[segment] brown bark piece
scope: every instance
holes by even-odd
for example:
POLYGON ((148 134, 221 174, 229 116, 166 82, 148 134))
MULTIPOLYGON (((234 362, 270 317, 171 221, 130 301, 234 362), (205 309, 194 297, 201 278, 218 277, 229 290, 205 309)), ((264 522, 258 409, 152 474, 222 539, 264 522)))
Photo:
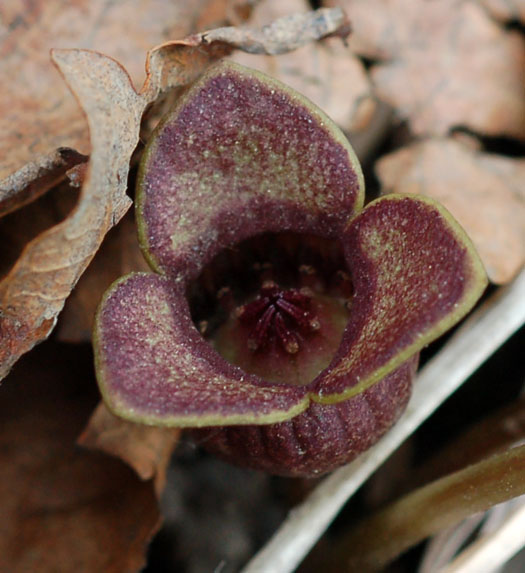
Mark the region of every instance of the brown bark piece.
POLYGON ((509 282, 519 271, 525 261, 525 198, 521 185, 525 177, 525 160, 509 158, 480 152, 452 139, 436 139, 414 144, 383 157, 377 164, 377 173, 383 187, 383 192, 394 192, 422 194, 435 198, 447 208, 464 228, 473 241, 481 257, 491 281, 498 284, 509 282))
POLYGON ((0 503, 3 511, 0 526, 0 570, 50 572, 97 571, 118 572, 139 570, 144 564, 147 543, 157 529, 160 518, 152 482, 143 482, 119 460, 75 447, 75 440, 95 400, 90 350, 85 347, 76 347, 47 343, 22 361, 2 389, 0 444, 0 503))
MULTIPOLYGON (((271 56, 256 58, 247 53, 237 52, 232 59, 239 63, 259 70, 282 81, 307 97, 317 105, 343 129, 347 131, 361 131, 367 127, 376 108, 376 104, 372 96, 370 82, 362 63, 339 38, 328 38, 320 42, 309 44, 295 51, 276 58, 271 56)), ((251 22, 262 26, 276 18, 284 17, 292 11, 303 12, 307 9, 307 2, 303 0, 295 0, 284 3, 274 0, 260 4, 254 11, 251 22)))
POLYGON ((486 135, 525 138, 525 41, 519 33, 501 28, 479 4, 470 0, 441 0, 437 2, 413 2, 409 0, 349 0, 343 4, 347 9, 353 28, 350 44, 355 51, 370 58, 384 61, 372 67, 371 76, 380 97, 395 107, 399 118, 408 121, 412 131, 419 135, 444 135, 453 127, 461 126, 486 135))

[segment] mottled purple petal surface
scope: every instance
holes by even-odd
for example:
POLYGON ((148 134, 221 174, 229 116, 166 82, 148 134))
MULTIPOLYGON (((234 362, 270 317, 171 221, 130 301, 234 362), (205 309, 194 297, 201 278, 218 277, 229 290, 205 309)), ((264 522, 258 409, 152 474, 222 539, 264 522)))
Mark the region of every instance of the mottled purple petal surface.
MULTIPOLYGON (((108 290, 97 312, 94 342, 98 382, 107 405, 116 415, 147 424, 200 428, 194 432, 209 449, 231 460, 284 475, 318 475, 343 464, 371 446, 395 422, 408 400, 420 350, 457 322, 472 308, 487 284, 486 275, 468 237, 446 210, 428 198, 393 194, 376 200, 363 209, 364 185, 360 166, 344 135, 320 110, 294 91, 260 73, 224 61, 208 71, 181 99, 155 132, 144 153, 138 178, 137 221, 141 246, 155 274, 138 273, 121 278, 108 290), (261 279, 259 293, 235 292, 234 281, 224 280, 231 267, 218 265, 218 278, 210 279, 215 263, 203 269, 220 252, 236 261, 235 276, 252 267, 251 257, 240 256, 242 241, 267 232, 282 238, 288 230, 302 243, 322 238, 338 240, 337 263, 319 282, 327 291, 301 290, 300 261, 285 257, 282 243, 272 243, 281 267, 297 267, 297 274, 278 272, 268 285, 261 279), (346 276, 344 293, 331 285, 331 274, 346 276), (192 311, 206 342, 193 323, 188 300, 192 295, 192 311)), ((256 262, 263 269, 266 259, 256 262)))
POLYGON ((343 341, 333 362, 318 378, 315 384, 320 400, 329 403, 339 401, 362 391, 382 378, 392 370, 452 326, 470 310, 486 287, 487 281, 483 267, 467 236, 447 211, 432 200, 422 197, 390 195, 370 203, 346 228, 342 240, 348 266, 354 286, 354 294, 349 322, 343 336, 343 341))
POLYGON ((256 377, 247 374, 223 360, 200 335, 192 323, 184 294, 165 278, 159 275, 138 273, 122 278, 106 293, 97 315, 95 334, 96 365, 99 384, 107 405, 117 414, 135 421, 160 425, 199 426, 222 423, 267 423, 284 420, 303 411, 308 404, 307 391, 303 388, 265 383, 256 377))
POLYGON ((229 62, 222 62, 205 75, 180 101, 177 107, 158 128, 146 150, 139 176, 137 214, 141 244, 153 268, 168 274, 175 268, 187 278, 193 278, 218 251, 257 233, 291 230, 336 238, 349 218, 362 208, 364 187, 360 166, 346 138, 330 119, 303 97, 271 78, 229 62))
POLYGON ((287 421, 269 425, 234 426, 219 428, 204 428, 192 431, 198 442, 208 450, 234 463, 242 460, 243 465, 281 475, 310 477, 322 474, 350 461, 373 445, 396 421, 403 411, 410 396, 418 359, 416 354, 379 382, 356 396, 336 404, 323 404, 312 402, 306 411, 287 421))

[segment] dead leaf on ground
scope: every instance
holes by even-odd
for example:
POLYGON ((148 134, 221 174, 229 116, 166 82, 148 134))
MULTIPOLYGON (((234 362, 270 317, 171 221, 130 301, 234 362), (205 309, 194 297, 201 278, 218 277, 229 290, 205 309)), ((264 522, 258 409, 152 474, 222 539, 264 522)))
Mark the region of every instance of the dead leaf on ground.
POLYGON ((84 165, 88 158, 69 148, 61 148, 52 153, 26 165, 13 175, 7 177, 0 185, 0 218, 5 215, 31 202, 57 185, 63 180, 66 173, 75 166, 84 165))
POLYGON ((509 282, 519 271, 525 261, 525 197, 523 193, 523 182, 525 178, 525 160, 511 158, 480 152, 452 139, 435 139, 417 143, 385 156, 377 162, 376 168, 384 193, 396 192, 422 194, 435 198, 451 211, 473 241, 481 257, 491 281, 497 284, 509 282))
POLYGON ((409 0, 347 0, 342 5, 347 9, 354 30, 349 44, 359 54, 381 62, 371 67, 371 77, 379 96, 394 107, 400 119, 407 120, 413 132, 419 135, 444 135, 453 127, 461 126, 486 135, 525 138, 525 40, 517 31, 506 30, 491 18, 485 9, 478 4, 468 0, 444 0, 420 3, 409 0))
POLYGON ((139 99, 130 82, 129 76, 114 60, 92 52, 65 51, 56 56, 63 73, 86 113, 92 142, 92 151, 88 169, 78 205, 71 215, 60 224, 46 231, 28 244, 17 263, 0 284, 1 311, 0 326, 3 335, 0 346, 1 373, 5 375, 17 358, 47 336, 52 329, 66 298, 98 248, 105 234, 125 213, 131 202, 125 193, 129 158, 137 142, 137 131, 141 114, 137 104, 139 99), (81 53, 85 58, 74 58, 81 53))
POLYGON ((86 427, 78 440, 79 445, 105 452, 121 459, 132 467, 142 480, 155 479, 155 489, 159 497, 163 490, 166 478, 166 473, 169 461, 180 435, 180 430, 176 428, 163 428, 141 425, 129 422, 115 416, 106 407, 102 401, 92 415, 86 427))
POLYGON ((136 571, 144 565, 146 546, 157 528, 160 518, 152 482, 143 482, 120 461, 100 453, 90 452, 75 446, 75 440, 96 400, 90 347, 74 347, 48 342, 22 360, 1 390, 0 415, 2 422, 0 433, 0 503, 3 511, 0 526, 0 571, 72 572, 105 571, 109 572, 136 571))
POLYGON ((0 218, 0 243, 1 247, 0 266, 0 279, 4 277, 14 265, 28 243, 45 231, 63 221, 73 210, 78 200, 79 193, 78 189, 72 188, 67 183, 63 182, 44 195, 24 206, 0 218))
POLYGON ((158 0, 126 0, 116 3, 99 0, 71 2, 63 0, 41 0, 29 3, 7 0, 0 4, 0 69, 4 78, 0 95, 0 196, 22 190, 31 183, 38 188, 43 182, 38 183, 39 178, 55 178, 63 173, 63 161, 57 149, 68 147, 86 155, 89 151, 89 141, 87 125, 82 113, 57 72, 49 63, 49 49, 54 48, 94 48, 111 56, 123 64, 135 84, 140 86, 144 80, 144 54, 150 47, 172 38, 183 37, 192 31, 196 15, 211 0, 200 0, 189 3, 158 0))
POLYGON ((525 22, 525 2, 522 0, 478 0, 480 4, 488 10, 492 17, 503 22, 525 22))
POLYGON ((0 342, 0 378, 6 374, 19 356, 49 335, 66 299, 98 249, 105 235, 123 216, 131 202, 126 193, 130 158, 138 142, 142 113, 167 88, 184 86, 197 78, 213 61, 240 46, 244 49, 269 51, 275 48, 284 49, 288 41, 292 47, 312 40, 310 25, 326 34, 333 34, 346 24, 341 10, 302 14, 303 25, 298 24, 301 18, 295 20, 287 39, 279 22, 273 24, 280 32, 276 45, 274 35, 269 34, 268 44, 260 45, 257 34, 245 27, 237 36, 236 44, 231 44, 225 39, 231 37, 231 28, 214 30, 212 42, 209 33, 198 34, 183 40, 164 44, 149 52, 146 61, 147 79, 140 93, 136 92, 126 71, 118 62, 100 53, 84 50, 57 50, 53 52, 53 59, 86 114, 92 149, 78 206, 66 220, 39 236, 27 246, 17 263, 0 284, 0 328, 2 335, 0 342))
MULTIPOLYGON (((337 38, 328 38, 321 42, 309 44, 295 51, 276 58, 271 56, 254 57, 249 54, 237 52, 232 59, 244 65, 257 69, 270 75, 289 85, 310 99, 324 111, 345 131, 358 131, 366 128, 375 110, 376 105, 371 92, 371 86, 362 62, 337 38)), ((255 8, 251 20, 252 25, 262 25, 276 18, 283 17, 291 11, 306 11, 308 4, 305 0, 294 0, 284 3, 279 0, 271 0, 260 4, 255 8)))

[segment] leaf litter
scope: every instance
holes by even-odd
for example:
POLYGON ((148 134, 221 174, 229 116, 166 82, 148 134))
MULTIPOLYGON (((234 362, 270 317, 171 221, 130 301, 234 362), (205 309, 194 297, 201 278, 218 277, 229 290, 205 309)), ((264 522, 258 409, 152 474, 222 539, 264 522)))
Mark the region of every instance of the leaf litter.
POLYGON ((130 158, 139 140, 139 131, 143 112, 164 90, 189 84, 214 61, 238 47, 257 51, 276 52, 285 51, 287 45, 296 46, 309 42, 316 33, 323 35, 334 33, 346 23, 342 11, 321 10, 321 13, 309 13, 293 18, 288 37, 285 29, 279 21, 268 27, 263 40, 249 28, 243 28, 232 42, 232 28, 224 28, 192 36, 184 40, 162 44, 148 53, 146 64, 147 77, 141 92, 136 91, 126 70, 116 61, 97 52, 77 49, 52 51, 52 58, 85 112, 88 122, 92 149, 78 205, 69 217, 28 244, 19 260, 0 284, 1 316, 0 376, 4 377, 19 356, 47 337, 53 328, 66 299, 98 249, 107 231, 119 221, 132 203, 126 194, 130 158))
POLYGON ((451 128, 460 126, 485 135, 525 138, 525 40, 519 32, 504 29, 494 21, 483 7, 471 0, 445 0, 415 4, 409 0, 348 0, 341 5, 348 11, 354 30, 350 42, 352 49, 372 62, 370 74, 379 97, 393 106, 399 119, 407 121, 415 135, 445 135, 451 128))
MULTIPOLYGON (((17 138, 25 138, 32 151, 31 155, 16 154, 2 165, 10 178, 4 197, 10 210, 31 202, 68 175, 71 187, 81 187, 77 205, 66 218, 32 238, 0 283, 0 377, 5 376, 19 357, 50 335, 67 297, 93 258, 108 231, 122 219, 131 204, 126 192, 131 156, 138 143, 143 111, 168 90, 192 83, 212 62, 238 48, 255 52, 280 53, 345 28, 345 18, 340 10, 320 10, 273 23, 260 33, 249 28, 222 28, 160 45, 147 53, 145 86, 137 92, 126 69, 114 59, 99 52, 82 49, 53 49, 52 59, 82 108, 85 117, 70 109, 73 101, 57 91, 51 105, 61 121, 42 113, 41 121, 32 144, 30 131, 17 138), (72 161, 64 161, 65 151, 54 152, 58 139, 38 140, 39 132, 52 134, 87 153, 87 133, 91 149, 88 163, 70 171, 86 159, 71 151, 72 161)), ((41 446, 45 456, 58 455, 45 460, 46 467, 37 469, 42 485, 57 490, 56 512, 51 498, 35 490, 28 500, 11 497, 13 516, 2 539, 9 543, 11 532, 18 531, 20 543, 13 543, 3 554, 10 568, 17 566, 32 568, 35 558, 42 570, 73 565, 79 569, 136 570, 143 562, 145 545, 157 527, 158 513, 153 487, 160 496, 170 455, 178 439, 178 432, 128 424, 115 417, 99 405, 78 443, 89 448, 102 450, 121 458, 134 468, 142 483, 115 460, 97 462, 102 454, 81 453, 78 463, 61 447, 52 445, 62 434, 41 446), (116 539, 105 532, 114 518, 119 521, 116 539), (71 503, 79 510, 67 509, 66 483, 72 483, 71 503), (36 519, 25 520, 24 513, 45 512, 44 521, 36 519), (98 530, 103 536, 88 533, 99 520, 98 530), (26 545, 32 547, 30 554, 21 552, 26 545), (83 536, 87 541, 71 548, 83 536), (110 489, 119 483, 118 495, 110 489), (119 469, 105 471, 106 464, 119 469), (95 491, 101 479, 101 494, 95 491), (111 485, 106 492, 106 475, 111 485), (80 475, 91 476, 87 482, 80 475), (115 500, 108 505, 107 496, 115 500)), ((115 250, 126 244, 131 245, 120 261, 123 267, 137 265, 137 250, 124 226, 117 234, 115 250)), ((90 318, 69 321, 70 332, 61 335, 85 338, 90 318)), ((76 305, 77 310, 89 310, 96 299, 92 296, 76 305)), ((36 407, 31 411, 47 424, 46 411, 36 407)), ((6 478, 5 484, 15 483, 21 476, 16 472, 6 478)), ((14 113, 10 119, 22 129, 21 117, 14 113)), ((64 411, 78 421, 76 410, 66 406, 64 411)), ((48 412, 54 424, 62 427, 60 418, 48 412)), ((14 434, 29 435, 26 431, 8 426, 14 434)), ((18 368, 8 386, 16 388, 18 368)), ((14 449, 23 457, 27 449, 20 445, 14 449)), ((52 393, 55 408, 61 401, 52 393)), ((18 466, 4 464, 5 469, 15 470, 18 466)), ((26 400, 18 400, 19 407, 28 405, 26 400)), ((28 455, 37 464, 39 455, 28 455)), ((96 277, 93 284, 101 285, 100 277, 96 277)), ((40 357, 48 346, 33 356, 40 357)), ((40 399, 38 391, 30 396, 40 399)), ((60 11, 60 2, 52 6, 60 11)))
MULTIPOLYGON (((292 85, 320 103, 348 132, 368 126, 377 97, 390 102, 398 119, 405 121, 409 129, 408 144, 413 135, 431 137, 385 157, 377 171, 386 191, 392 188, 448 196, 450 210, 460 220, 468 215, 468 203, 479 205, 482 219, 492 222, 484 231, 482 222, 476 224, 481 253, 493 282, 509 282, 523 259, 523 248, 517 247, 521 232, 517 215, 523 211, 522 160, 483 152, 479 148, 445 136, 455 127, 466 127, 475 133, 524 139, 523 42, 512 25, 507 30, 497 23, 523 22, 523 3, 490 0, 426 3, 415 10, 413 3, 356 0, 347 6, 354 33, 350 40, 351 52, 330 38, 322 44, 308 44, 293 54, 276 57, 235 55, 292 85), (428 164, 432 157, 449 162, 452 193, 445 191, 444 175, 428 164), (489 190, 484 178, 495 184, 495 189, 489 190), (364 57, 369 74, 357 56, 364 57)), ((25 80, 49 87, 50 100, 28 82, 15 91, 24 110, 33 110, 14 124, 13 139, 6 138, 9 147, 0 164, 0 209, 9 212, 33 200, 63 179, 70 168, 80 164, 81 170, 71 174, 78 184, 84 182, 78 210, 85 211, 86 235, 89 247, 78 262, 75 247, 62 254, 60 236, 68 242, 64 228, 42 251, 29 244, 19 263, 0 284, 2 303, 0 353, 12 350, 18 356, 47 336, 65 299, 108 231, 126 209, 125 186, 108 195, 105 208, 96 209, 92 204, 101 181, 84 162, 90 145, 85 120, 48 61, 49 38, 59 38, 58 26, 45 36, 54 23, 49 14, 67 13, 70 25, 79 16, 65 10, 61 1, 33 8, 21 18, 11 6, 0 8, 0 22, 7 22, 24 40, 20 55, 9 54, 16 42, 0 44, 9 56, 3 61, 16 66, 25 80), (52 300, 54 271, 38 267, 39 255, 48 249, 56 255, 58 300, 52 300), (38 73, 23 70, 23 61, 39 63, 38 73), (25 318, 24 296, 32 315, 25 318), (40 102, 56 104, 40 109, 40 102), (30 34, 37 22, 42 29, 30 34), (64 263, 69 272, 59 270, 64 263)), ((182 37, 191 32, 189 21, 198 22, 199 29, 223 24, 226 11, 231 22, 239 25, 248 17, 254 2, 200 1, 191 15, 185 11, 171 28, 157 15, 127 46, 119 29, 138 25, 145 18, 132 18, 142 2, 125 2, 124 16, 114 14, 106 32, 91 32, 89 21, 81 21, 93 43, 82 42, 76 30, 71 44, 54 43, 58 47, 95 47, 123 62, 137 86, 143 78, 142 52, 169 37, 182 37), (113 42, 114 48, 103 46, 103 39, 113 42)), ((190 83, 210 62, 232 50, 229 41, 247 41, 246 48, 275 38, 276 30, 238 39, 239 30, 191 36, 182 42, 165 44, 149 53, 146 85, 137 93, 122 70, 115 73, 133 105, 125 113, 137 112, 131 124, 135 129, 143 98, 169 95, 169 90, 190 83)), ((164 457, 176 438, 142 435, 135 436, 136 448, 125 442, 126 429, 100 407, 82 437, 86 445, 105 449, 129 461, 143 478, 162 483, 164 457)), ((109 276, 97 281, 96 259, 91 278, 79 290, 85 293, 70 304, 71 314, 60 323, 59 337, 77 341, 89 338, 91 312, 96 302, 95 292, 109 276), (92 286, 93 296, 85 296, 92 286)), ((103 258, 117 252, 119 242, 124 251, 118 265, 140 265, 138 254, 118 225, 103 258)), ((114 182, 126 177, 134 137, 124 143, 127 148, 111 167, 114 182)), ((283 16, 283 2, 267 2, 256 8, 253 23, 267 11, 283 16)), ((88 55, 76 51, 73 59, 60 63, 78 72, 82 65, 91 66, 88 55)), ((268 45, 262 51, 279 51, 278 47, 268 45)), ((105 56, 91 53, 91 57, 105 62, 105 56)), ((182 3, 174 3, 173 11, 181 10, 182 3)), ((46 239, 48 230, 34 241, 46 239)), ((15 358, 4 368, 7 373, 15 358)), ((122 225, 131 227, 127 217, 122 225)))
POLYGON ((21 361, 8 384, 1 390, 0 413, 3 422, 0 432, 0 495, 3 519, 0 524, 0 570, 5 571, 138 571, 144 563, 145 548, 159 526, 160 518, 152 481, 143 481, 121 461, 103 454, 76 447, 75 440, 97 399, 90 363, 92 355, 88 346, 74 346, 47 342, 21 361))

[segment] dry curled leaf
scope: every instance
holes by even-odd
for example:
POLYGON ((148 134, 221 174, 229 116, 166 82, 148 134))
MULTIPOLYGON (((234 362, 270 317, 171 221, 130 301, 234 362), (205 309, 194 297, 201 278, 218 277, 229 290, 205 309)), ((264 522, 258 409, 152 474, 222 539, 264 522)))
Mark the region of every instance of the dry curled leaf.
POLYGON ((504 22, 525 22, 525 2, 522 0, 478 0, 480 4, 488 10, 492 17, 504 22))
MULTIPOLYGON (((99 53, 86 50, 55 50, 51 56, 86 114, 91 142, 91 155, 77 207, 65 221, 42 234, 28 245, 17 263, 0 284, 0 328, 2 335, 0 350, 0 377, 4 377, 18 357, 50 334, 65 300, 95 254, 108 230, 118 222, 131 204, 125 192, 131 155, 138 141, 143 110, 166 89, 186 85, 195 79, 210 63, 234 49, 238 44, 229 44, 230 29, 224 28, 214 32, 214 41, 209 40, 209 33, 195 35, 183 40, 164 44, 149 52, 146 63, 147 78, 142 90, 137 94, 126 71, 117 61, 99 53)), ((300 27, 296 22, 289 32, 288 41, 292 47, 310 41, 312 34, 307 25, 300 27)), ((341 10, 335 10, 328 26, 321 27, 324 33, 333 34, 346 24, 341 10)), ((244 29, 238 37, 239 45, 246 49, 254 35, 250 29, 244 29)), ((280 43, 287 44, 281 28, 280 43)), ((313 21, 311 16, 303 15, 304 22, 313 21)))
POLYGON ((129 422, 115 416, 107 409, 102 401, 92 415, 78 441, 80 445, 105 452, 121 459, 130 465, 142 480, 155 479, 155 488, 158 494, 162 492, 165 482, 168 463, 179 438, 180 430, 175 428, 162 428, 140 425, 129 422))
POLYGON ((0 266, 0 279, 6 275, 20 256, 27 244, 45 231, 64 220, 73 210, 78 200, 79 191, 62 182, 47 193, 21 208, 9 213, 0 219, 0 243, 1 247, 0 266))
POLYGON ((376 60, 384 61, 372 66, 371 75, 379 96, 396 108, 399 118, 408 121, 412 130, 417 134, 443 135, 456 125, 489 135, 503 135, 525 139, 525 41, 517 31, 506 30, 497 24, 479 4, 470 0, 446 0, 418 3, 407 0, 348 0, 342 4, 347 7, 354 30, 350 44, 356 52, 376 60))
MULTIPOLYGON (((246 53, 237 52, 233 58, 237 62, 264 72, 289 85, 307 97, 327 113, 342 128, 348 131, 362 130, 368 125, 376 105, 371 92, 371 85, 362 63, 339 38, 327 38, 323 42, 311 43, 295 51, 276 58, 271 56, 255 58, 246 53)), ((308 8, 306 0, 294 0, 284 3, 277 0, 272 0, 260 4, 254 11, 251 22, 260 25, 293 11, 304 11, 308 8)))
MULTIPOLYGON (((261 27, 245 28, 230 27, 209 31, 204 34, 206 43, 217 41, 229 43, 248 53, 274 55, 283 54, 301 47, 310 42, 332 35, 346 38, 350 31, 344 13, 339 9, 319 9, 319 10, 286 15, 279 14, 275 20, 261 27)), ((300 9, 305 10, 308 6, 304 5, 300 9)))
POLYGON ((0 347, 1 376, 6 374, 18 357, 47 336, 53 327, 66 298, 98 248, 105 234, 122 216, 131 204, 125 193, 129 158, 137 142, 136 132, 140 123, 141 112, 136 104, 138 96, 131 86, 129 76, 114 60, 92 52, 65 51, 55 56, 57 62, 86 113, 92 142, 92 151, 88 169, 77 207, 67 219, 43 233, 27 245, 19 260, 0 284, 1 315, 0 328, 3 334, 0 347))
POLYGON ((49 49, 54 48, 95 48, 115 58, 125 66, 136 85, 141 85, 144 79, 144 52, 152 46, 171 38, 183 37, 192 31, 193 21, 204 0, 188 3, 159 0, 126 0, 116 3, 109 3, 103 0, 68 2, 64 0, 41 0, 27 4, 8 0, 0 4, 0 68, 2 76, 10 80, 3 83, 0 95, 0 188, 6 195, 23 189, 31 183, 39 188, 42 183, 37 179, 58 177, 63 173, 63 153, 57 150, 64 147, 72 148, 82 153, 89 153, 89 143, 87 126, 82 113, 54 68, 49 65, 49 49))
POLYGON ((0 445, 0 500, 2 511, 0 526, 0 571, 74 572, 105 571, 109 572, 136 571, 144 564, 146 545, 158 527, 159 512, 152 482, 143 482, 120 461, 100 453, 90 452, 75 446, 75 440, 95 401, 90 348, 60 345, 48 342, 23 360, 2 389, 0 445))
POLYGON ((409 193, 423 194, 435 198, 451 211, 472 239, 481 257, 491 281, 498 284, 509 282, 519 271, 525 261, 525 199, 522 189, 522 183, 525 177, 525 160, 511 158, 480 152, 452 139, 437 139, 419 142, 383 157, 375 166, 384 192, 409 193))
POLYGON ((0 217, 5 215, 27 204, 54 187, 62 181, 67 172, 76 166, 85 165, 87 157, 69 148, 60 148, 51 153, 27 164, 17 172, 9 176, 0 183, 0 217))

